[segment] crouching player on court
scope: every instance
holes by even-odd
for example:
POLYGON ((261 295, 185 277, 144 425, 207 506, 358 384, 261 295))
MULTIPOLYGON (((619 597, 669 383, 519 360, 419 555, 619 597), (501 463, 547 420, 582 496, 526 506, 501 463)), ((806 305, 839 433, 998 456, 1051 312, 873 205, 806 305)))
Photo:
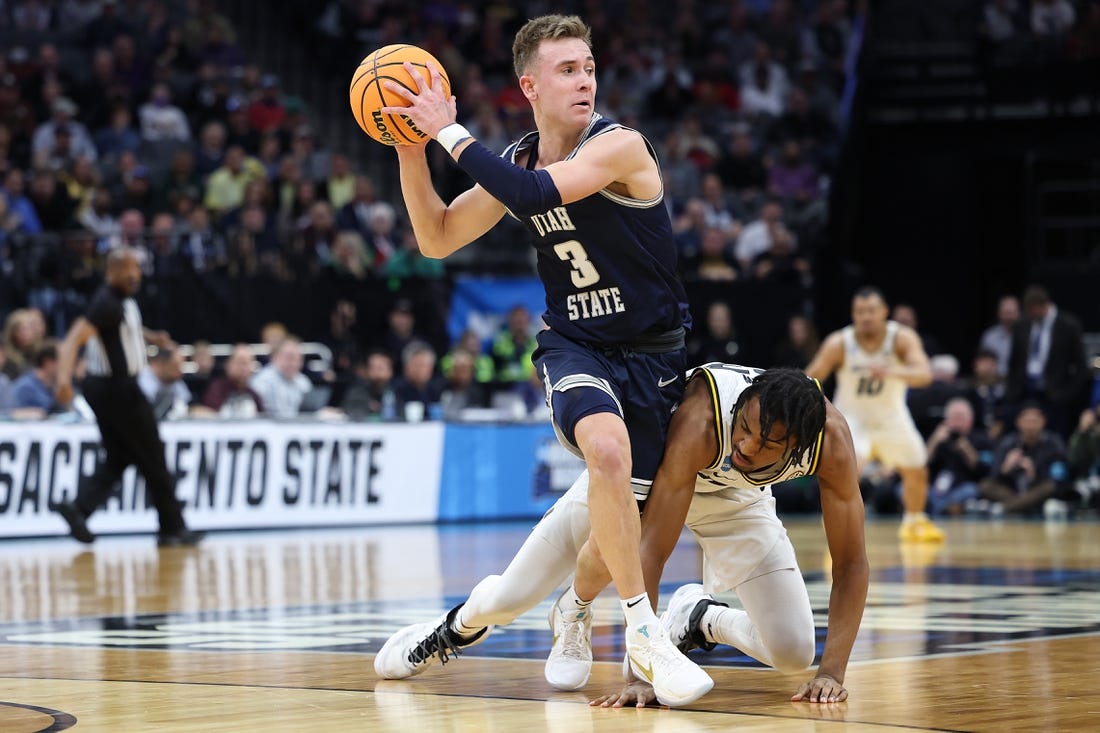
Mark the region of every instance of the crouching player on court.
MULTIPOLYGON (((769 485, 800 475, 817 474, 821 487, 825 529, 833 559, 833 582, 827 642, 819 670, 792 698, 820 703, 845 699, 844 672, 861 618, 867 590, 868 570, 863 537, 863 507, 858 488, 854 451, 844 417, 825 399, 818 384, 795 369, 760 370, 714 363, 692 370, 685 397, 672 418, 666 451, 642 515, 642 559, 650 598, 655 599, 660 575, 685 522, 699 540, 705 557, 705 586, 691 585, 677 591, 661 621, 679 645, 727 643, 782 671, 795 671, 811 665, 816 651, 812 609, 791 544, 777 515, 769 485), (747 611, 726 609, 707 595, 733 588, 747 611)), ((555 640, 544 674, 556 689, 577 690, 587 685, 592 665, 590 603, 610 580, 598 557, 585 546, 589 530, 587 504, 588 472, 544 515, 503 573, 482 579, 467 599, 436 622, 408 626, 394 634, 375 658, 376 674, 389 679, 414 676, 487 638, 494 625, 508 624, 562 585, 576 568, 576 580, 551 608, 550 621, 555 640)), ((595 700, 606 705, 643 704, 656 698, 650 686, 635 681, 620 693, 595 700)))
MULTIPOLYGON (((704 559, 703 584, 684 585, 674 593, 660 621, 682 651, 725 643, 780 671, 793 672, 810 667, 815 657, 815 627, 807 590, 792 545, 776 512, 770 485, 812 473, 818 477, 825 532, 833 562, 827 638, 818 671, 791 696, 794 701, 837 702, 847 699, 844 677, 865 604, 869 574, 864 541, 864 509, 858 486, 857 460, 847 423, 838 410, 822 396, 819 383, 792 369, 759 370, 713 362, 692 371, 686 393, 672 421, 665 454, 644 511, 642 521, 642 563, 651 598, 656 598, 659 577, 685 522, 702 547, 704 559), (728 608, 710 595, 733 589, 746 610, 728 608)), ((609 581, 597 556, 587 545, 579 555, 575 582, 554 607, 559 612, 560 639, 590 639, 590 628, 569 607, 595 597, 609 581)), ((642 705, 655 699, 650 685, 635 679, 619 693, 592 701, 607 706, 642 705)), ((547 677, 568 677, 553 670, 556 665, 566 670, 591 659, 590 649, 568 650, 560 640, 547 663, 547 677)))

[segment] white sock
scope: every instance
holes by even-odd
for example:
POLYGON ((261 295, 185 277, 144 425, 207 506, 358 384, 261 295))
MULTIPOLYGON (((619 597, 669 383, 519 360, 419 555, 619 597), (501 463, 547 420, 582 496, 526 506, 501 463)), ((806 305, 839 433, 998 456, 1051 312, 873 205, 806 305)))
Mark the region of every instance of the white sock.
POLYGON ((648 623, 656 623, 658 619, 654 612, 647 592, 631 598, 619 600, 624 613, 627 627, 632 628, 644 625, 648 623))
POLYGON ((577 593, 574 584, 571 584, 567 591, 561 596, 557 602, 559 609, 565 611, 586 609, 591 605, 594 599, 586 600, 581 599, 577 593))
POLYGON ((909 524, 918 521, 928 520, 928 518, 925 512, 921 511, 922 512, 904 512, 902 522, 904 524, 909 524))

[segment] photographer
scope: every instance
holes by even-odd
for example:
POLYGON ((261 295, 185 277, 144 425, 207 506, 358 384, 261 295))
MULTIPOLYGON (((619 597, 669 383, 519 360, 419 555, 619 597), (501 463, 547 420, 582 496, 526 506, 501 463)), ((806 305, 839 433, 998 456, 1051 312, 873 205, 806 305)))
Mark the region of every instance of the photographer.
POLYGON ((1100 502, 1100 406, 1089 408, 1082 412, 1077 428, 1070 438, 1068 453, 1068 461, 1077 492, 1081 495, 1081 503, 1086 506, 1097 506, 1100 502))
POLYGON ((992 442, 983 431, 974 429, 974 411, 967 399, 959 397, 949 401, 945 408, 945 418, 933 431, 927 444, 930 487, 928 502, 928 511, 930 515, 961 514, 967 502, 979 497, 978 481, 988 474, 993 458, 992 442))
POLYGON ((1064 443, 1058 436, 1045 430, 1046 417, 1037 402, 1024 403, 1017 416, 1015 423, 1018 432, 1004 437, 998 445, 990 477, 979 484, 980 495, 991 502, 990 511, 993 516, 1004 514, 1039 514, 1047 500, 1058 497, 1068 476, 1064 443))

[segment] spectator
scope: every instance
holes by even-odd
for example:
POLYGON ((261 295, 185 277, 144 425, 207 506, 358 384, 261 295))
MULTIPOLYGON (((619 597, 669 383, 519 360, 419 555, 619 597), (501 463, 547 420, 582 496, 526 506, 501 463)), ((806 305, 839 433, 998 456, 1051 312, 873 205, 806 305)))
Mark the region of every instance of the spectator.
POLYGON ((325 180, 329 174, 329 157, 327 153, 316 149, 314 130, 308 125, 301 125, 295 130, 291 144, 291 155, 298 161, 305 179, 316 183, 325 180))
POLYGON ((107 162, 113 161, 123 152, 127 151, 137 154, 141 146, 142 135, 133 126, 131 113, 127 105, 119 105, 112 111, 109 125, 97 131, 95 135, 94 142, 100 156, 107 162))
POLYGON ((726 194, 721 178, 715 174, 711 173, 703 177, 701 198, 704 206, 706 226, 720 229, 727 241, 732 241, 736 239, 741 230, 741 226, 736 215, 734 208, 726 194))
POLYGON ((706 220, 706 205, 701 199, 691 198, 686 202, 683 212, 673 220, 673 229, 679 256, 679 266, 682 272, 686 273, 695 269, 701 253, 703 237, 707 229, 706 220))
POLYGON ((68 97, 60 97, 51 102, 51 118, 37 127, 34 132, 32 143, 32 155, 35 160, 45 157, 55 148, 57 131, 61 127, 70 137, 69 147, 73 157, 87 157, 94 161, 97 159, 97 151, 84 124, 76 120, 77 107, 68 97))
POLYGON ((226 152, 224 165, 212 173, 207 182, 204 204, 215 216, 220 216, 242 204, 246 187, 249 182, 263 176, 262 166, 253 159, 246 157, 245 152, 240 146, 231 146, 226 152))
POLYGON ((491 382, 494 378, 494 366, 492 357, 485 353, 479 336, 475 331, 468 329, 461 334, 453 348, 439 360, 443 374, 449 373, 451 361, 458 352, 464 352, 473 356, 475 380, 481 383, 491 382))
POLYGON ((484 385, 478 382, 475 377, 475 356, 461 349, 450 354, 449 368, 444 371, 445 385, 441 398, 444 419, 455 421, 463 419, 463 412, 469 408, 486 408, 489 403, 489 395, 484 385))
POLYGON ((723 152, 715 167, 715 171, 725 185, 733 190, 739 199, 739 207, 746 212, 755 210, 767 184, 767 177, 762 158, 754 149, 748 125, 739 125, 733 134, 731 143, 723 152))
POLYGON ((370 256, 363 238, 356 231, 340 231, 335 236, 329 260, 326 266, 334 275, 337 280, 349 280, 355 282, 363 281, 370 272, 372 263, 370 256))
POLYGON ((183 378, 192 395, 204 395, 214 376, 215 359, 210 342, 205 340, 197 340, 192 345, 191 361, 192 369, 184 374, 183 378))
POLYGON ((1013 404, 1035 399, 1043 406, 1053 431, 1065 437, 1071 428, 1071 416, 1076 415, 1090 374, 1084 348, 1081 326, 1075 317, 1061 312, 1051 300, 1045 288, 1033 286, 1026 290, 1022 300, 1026 316, 1017 323, 1014 329, 1008 379, 1008 401, 1013 404))
POLYGON ((203 397, 203 404, 223 418, 238 419, 250 419, 265 411, 262 399, 248 384, 256 362, 251 349, 247 344, 237 344, 226 361, 224 376, 214 379, 210 384, 203 397))
POLYGON ((505 327, 495 336, 491 349, 495 372, 496 381, 509 383, 526 381, 535 368, 531 357, 537 345, 536 340, 531 328, 531 315, 524 305, 515 305, 508 312, 505 327))
POLYGON ((732 281, 738 277, 738 272, 732 257, 725 234, 720 228, 708 227, 704 232, 699 256, 692 264, 695 278, 710 281, 732 281))
POLYGON ((23 171, 18 168, 12 167, 4 177, 4 187, 1 193, 6 198, 9 210, 19 218, 20 223, 19 230, 28 234, 39 234, 42 230, 42 225, 33 202, 25 194, 25 179, 23 171))
POLYGON ((159 83, 154 85, 148 102, 141 107, 139 115, 142 140, 147 142, 170 141, 189 142, 191 138, 191 131, 186 117, 180 108, 172 104, 171 92, 167 84, 159 83))
POLYGON ((196 201, 202 198, 202 180, 196 168, 195 157, 193 150, 186 148, 175 150, 172 156, 172 160, 168 170, 154 188, 154 201, 157 209, 178 212, 179 201, 182 196, 188 196, 196 201))
MULTIPOLYGON (((231 95, 226 102, 226 114, 225 121, 227 129, 227 144, 231 146, 238 145, 250 156, 258 152, 261 139, 261 133, 253 128, 249 122, 248 111, 246 100, 238 95, 231 95)), ((266 176, 266 167, 263 168, 266 176)))
POLYGON ((1071 475, 1075 482, 1075 486, 1084 505, 1095 505, 1100 497, 1100 419, 1100 407, 1090 407, 1081 413, 1077 428, 1070 438, 1068 452, 1068 458, 1071 475))
POLYGON ((367 238, 376 267, 381 267, 400 249, 400 242, 395 232, 396 224, 396 213, 392 205, 382 201, 378 201, 370 207, 368 215, 368 224, 369 230, 367 238))
POLYGON ((365 239, 369 239, 370 231, 370 213, 372 206, 378 201, 373 181, 365 175, 358 175, 355 177, 353 198, 340 208, 337 215, 337 225, 342 230, 354 230, 361 234, 365 239))
POLYGON ((210 175, 223 166, 227 152, 226 147, 227 133, 224 124, 219 121, 209 121, 202 127, 198 146, 195 151, 195 171, 201 179, 210 175))
POLYGON ((331 352, 334 373, 325 381, 340 380, 350 374, 355 365, 360 350, 359 341, 355 334, 357 323, 357 308, 354 302, 345 298, 340 298, 335 303, 329 315, 328 333, 320 340, 331 352))
POLYGON ((52 340, 45 340, 35 350, 32 362, 32 368, 21 375, 12 385, 12 413, 27 418, 43 418, 52 412, 59 411, 59 407, 54 397, 54 389, 57 383, 58 369, 57 343, 52 340))
POLYGON ((743 228, 737 240, 734 251, 735 257, 742 270, 748 271, 753 260, 759 255, 771 249, 773 239, 779 231, 786 230, 782 221, 783 209, 779 201, 770 198, 762 206, 759 213, 759 218, 743 228))
POLYGON ((6 416, 12 408, 13 398, 12 380, 6 372, 6 350, 3 342, 0 340, 0 418, 6 416))
POLYGON ((789 317, 787 335, 778 348, 774 360, 775 365, 803 369, 810 363, 817 352, 820 344, 819 336, 813 323, 806 317, 797 313, 789 317))
POLYGON ((76 202, 70 197, 66 188, 58 184, 56 176, 52 171, 43 169, 36 171, 30 185, 29 199, 44 230, 50 232, 62 232, 72 227, 76 210, 76 202))
POLYGON ((781 158, 771 166, 768 178, 768 190, 769 194, 802 207, 817 198, 819 192, 817 172, 811 164, 803 158, 801 148, 798 142, 792 139, 784 143, 781 158))
POLYGON ((271 321, 263 325, 260 332, 260 341, 266 348, 268 357, 282 341, 288 337, 289 333, 286 327, 283 323, 276 321, 271 321))
POLYGON ((182 372, 183 356, 178 348, 172 346, 158 349, 137 377, 138 385, 152 406, 154 414, 159 421, 181 419, 188 415, 192 398, 191 391, 184 381, 182 372))
POLYGON ((1006 382, 997 369, 997 355, 990 351, 980 351, 973 360, 973 375, 968 388, 967 396, 972 406, 978 425, 994 440, 999 439, 1003 433, 1006 419, 1006 382))
POLYGON ((784 228, 779 228, 772 238, 771 247, 753 260, 750 271, 754 279, 785 285, 809 285, 810 271, 810 263, 795 252, 793 233, 784 228))
POLYGON ((934 516, 946 514, 956 515, 961 514, 966 506, 979 498, 978 482, 988 474, 993 458, 993 444, 981 429, 975 429, 973 412, 969 402, 962 398, 953 398, 946 406, 943 420, 932 432, 927 444, 930 487, 928 498, 928 513, 934 516))
POLYGON ((262 134, 274 131, 280 128, 285 118, 286 113, 282 103, 282 98, 278 76, 271 74, 265 74, 260 81, 258 97, 249 106, 247 112, 247 120, 252 129, 262 134))
POLYGON ((730 307, 725 301, 715 300, 707 308, 705 331, 697 335, 690 336, 688 340, 688 364, 695 365, 711 362, 736 362, 736 356, 740 349, 735 334, 730 307))
POLYGON ((1031 11, 1031 27, 1036 36, 1058 38, 1066 36, 1075 23, 1076 15, 1073 5, 1069 0, 1033 0, 1031 11))
POLYGON ((997 322, 982 333, 979 345, 980 350, 991 352, 996 356, 998 373, 1003 377, 1007 377, 1009 369, 1009 364, 1012 345, 1013 331, 1020 317, 1020 307, 1018 297, 1011 295, 1005 295, 1000 298, 997 311, 997 322))
POLYGON ((1019 29, 1017 23, 1018 6, 1016 0, 989 0, 985 4, 980 29, 985 36, 994 43, 1003 43, 1017 36, 1019 29))
POLYGON ((742 65, 740 73, 742 110, 752 117, 778 117, 783 114, 789 85, 787 73, 781 65, 772 60, 772 50, 768 43, 761 41, 757 45, 753 60, 742 65))
POLYGON ((1061 491, 1068 477, 1064 444, 1058 436, 1045 430, 1046 418, 1038 403, 1030 402, 1023 405, 1016 417, 1017 432, 1001 439, 997 446, 990 475, 979 484, 980 495, 990 503, 989 510, 994 517, 1004 514, 1038 514, 1046 501, 1061 491))
POLYGON ((439 409, 445 382, 442 378, 435 374, 436 355, 433 349, 425 342, 417 340, 408 344, 402 354, 402 374, 394 380, 393 387, 397 402, 397 413, 414 422, 426 415, 431 416, 439 409), (408 406, 417 402, 421 407, 413 409, 408 406))
POLYGON ((287 336, 273 348, 268 364, 259 370, 249 381, 249 385, 262 401, 267 415, 278 418, 291 418, 299 414, 303 399, 312 388, 311 382, 302 371, 304 362, 300 339, 294 336, 287 336))
POLYGON ((384 420, 392 420, 396 418, 396 399, 393 389, 393 360, 386 351, 375 349, 357 360, 354 371, 354 379, 348 387, 340 404, 341 409, 349 416, 355 419, 380 418, 384 420))
POLYGON ((204 207, 198 206, 191 211, 187 218, 185 228, 180 232, 178 247, 179 254, 190 270, 197 273, 207 272, 220 268, 225 264, 227 257, 224 239, 220 233, 213 228, 208 212, 204 207))
POLYGON ((356 191, 357 178, 352 171, 350 162, 346 156, 341 154, 334 154, 331 158, 331 168, 328 176, 324 182, 324 195, 333 209, 338 211, 354 199, 356 191))

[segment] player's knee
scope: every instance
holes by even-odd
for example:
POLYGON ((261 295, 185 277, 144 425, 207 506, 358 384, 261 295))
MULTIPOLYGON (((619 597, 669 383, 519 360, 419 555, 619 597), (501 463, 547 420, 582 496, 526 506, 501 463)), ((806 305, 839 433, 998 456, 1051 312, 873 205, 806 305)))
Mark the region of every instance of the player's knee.
POLYGON ((774 643, 769 645, 774 668, 778 671, 786 673, 798 672, 812 666, 816 652, 814 633, 788 633, 783 635, 774 643))
POLYGON ((614 481, 629 480, 631 465, 629 443, 624 443, 616 435, 595 434, 588 439, 584 447, 585 461, 590 473, 594 479, 610 480, 614 481))

